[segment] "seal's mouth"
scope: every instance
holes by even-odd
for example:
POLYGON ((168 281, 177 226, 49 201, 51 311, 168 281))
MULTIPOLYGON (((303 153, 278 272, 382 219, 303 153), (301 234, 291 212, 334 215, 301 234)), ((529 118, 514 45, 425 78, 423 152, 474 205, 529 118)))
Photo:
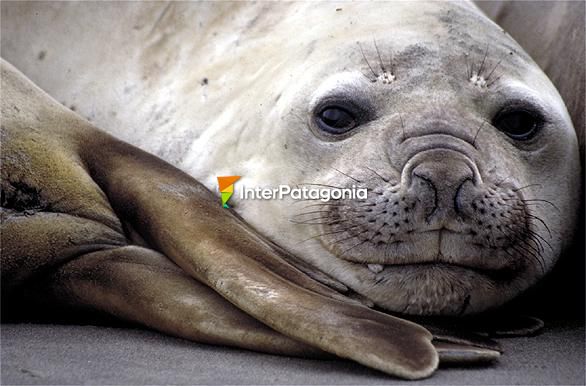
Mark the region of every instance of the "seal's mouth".
POLYGON ((367 267, 373 274, 379 274, 389 269, 410 268, 418 267, 425 268, 464 268, 488 275, 498 275, 515 271, 513 261, 502 256, 500 249, 493 246, 486 247, 470 239, 470 235, 448 227, 439 227, 441 228, 413 232, 389 245, 379 246, 375 245, 367 250, 368 253, 353 255, 339 254, 339 258, 367 267))
POLYGON ((386 274, 403 270, 426 269, 438 271, 442 270, 462 270, 462 269, 486 276, 494 280, 506 280, 516 275, 517 268, 513 267, 504 267, 500 269, 485 269, 478 265, 452 263, 434 262, 414 262, 416 263, 400 264, 383 264, 375 263, 359 264, 363 267, 365 266, 369 271, 376 275, 384 276, 386 274))

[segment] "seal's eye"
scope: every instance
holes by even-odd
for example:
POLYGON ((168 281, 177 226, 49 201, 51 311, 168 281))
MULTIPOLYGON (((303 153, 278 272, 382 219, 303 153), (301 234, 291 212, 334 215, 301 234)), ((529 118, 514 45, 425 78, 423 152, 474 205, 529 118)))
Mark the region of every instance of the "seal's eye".
POLYGON ((343 108, 335 106, 324 108, 318 115, 316 120, 320 129, 331 134, 343 134, 356 127, 357 123, 355 118, 352 113, 343 108))
POLYGON ((502 131, 510 137, 516 140, 527 140, 533 137, 538 130, 541 120, 533 113, 523 110, 513 110, 515 111, 502 112, 497 115, 492 124, 497 128, 502 131))

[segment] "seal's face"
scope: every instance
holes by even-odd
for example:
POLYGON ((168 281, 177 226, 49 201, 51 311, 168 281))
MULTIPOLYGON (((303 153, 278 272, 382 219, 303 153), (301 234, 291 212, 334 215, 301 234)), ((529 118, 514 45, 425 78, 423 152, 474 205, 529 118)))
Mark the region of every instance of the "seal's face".
POLYGON ((240 212, 265 234, 384 308, 404 313, 453 315, 481 311, 506 302, 537 281, 553 266, 572 228, 576 202, 577 150, 572 128, 560 98, 547 79, 519 47, 498 28, 471 9, 442 5, 433 6, 433 11, 418 13, 411 9, 397 11, 396 3, 393 9, 401 15, 401 22, 382 19, 360 8, 362 25, 371 17, 368 27, 348 32, 339 26, 354 19, 349 5, 327 39, 312 42, 303 66, 286 75, 296 80, 278 99, 269 120, 280 136, 272 138, 280 144, 278 152, 267 151, 251 161, 257 170, 244 171, 249 175, 246 185, 313 184, 334 187, 367 187, 367 199, 341 199, 328 202, 244 201, 238 203, 240 212))

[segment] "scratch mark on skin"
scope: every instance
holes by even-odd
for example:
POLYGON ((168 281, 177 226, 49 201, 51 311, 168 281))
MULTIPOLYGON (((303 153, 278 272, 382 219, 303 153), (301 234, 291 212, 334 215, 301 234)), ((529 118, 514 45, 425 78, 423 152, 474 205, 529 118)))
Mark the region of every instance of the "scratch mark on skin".
POLYGON ((21 368, 20 371, 20 372, 29 376, 33 378, 40 378, 41 376, 34 372, 25 368, 21 368))
POLYGON ((168 11, 172 4, 173 3, 168 3, 167 5, 160 14, 154 24, 149 33, 150 34, 152 34, 168 11))

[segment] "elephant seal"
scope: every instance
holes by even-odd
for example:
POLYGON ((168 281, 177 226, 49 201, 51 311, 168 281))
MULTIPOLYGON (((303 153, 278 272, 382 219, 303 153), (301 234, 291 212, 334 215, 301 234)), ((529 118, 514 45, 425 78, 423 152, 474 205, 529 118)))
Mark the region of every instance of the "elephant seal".
POLYGON ((39 255, 38 266, 64 265, 49 281, 56 300, 97 309, 190 339, 288 353, 308 353, 311 346, 405 378, 421 378, 432 374, 439 361, 428 332, 414 324, 360 306, 319 282, 350 289, 364 302, 392 312, 417 315, 465 315, 495 308, 523 292, 549 271, 572 236, 578 199, 579 162, 575 133, 564 105, 552 84, 523 50, 470 3, 392 3, 325 4, 242 4, 2 4, 2 54, 51 95, 103 129, 158 156, 188 173, 102 133, 71 112, 63 111, 8 66, 4 76, 16 80, 2 111, 9 117, 6 188, 12 212, 51 207, 53 212, 77 214, 51 229, 36 213, 23 228, 11 228, 7 269, 11 290, 35 277, 36 270, 23 270, 22 229, 35 230, 30 254, 39 255), (331 188, 367 187, 368 195, 364 200, 308 201, 231 199, 237 214, 221 208, 218 200, 192 178, 216 191, 216 177, 238 175, 242 186, 314 185, 331 188), (52 241, 90 239, 87 249, 62 246, 49 258, 41 254, 52 241), (224 327, 206 326, 210 303, 224 327), (51 171, 57 159, 64 161, 64 170, 51 171), (184 321, 193 312, 202 323, 184 321), (140 283, 147 280, 157 283, 155 290, 140 283), (25 107, 27 120, 14 112, 25 107), (34 147, 47 140, 52 147, 34 147))

